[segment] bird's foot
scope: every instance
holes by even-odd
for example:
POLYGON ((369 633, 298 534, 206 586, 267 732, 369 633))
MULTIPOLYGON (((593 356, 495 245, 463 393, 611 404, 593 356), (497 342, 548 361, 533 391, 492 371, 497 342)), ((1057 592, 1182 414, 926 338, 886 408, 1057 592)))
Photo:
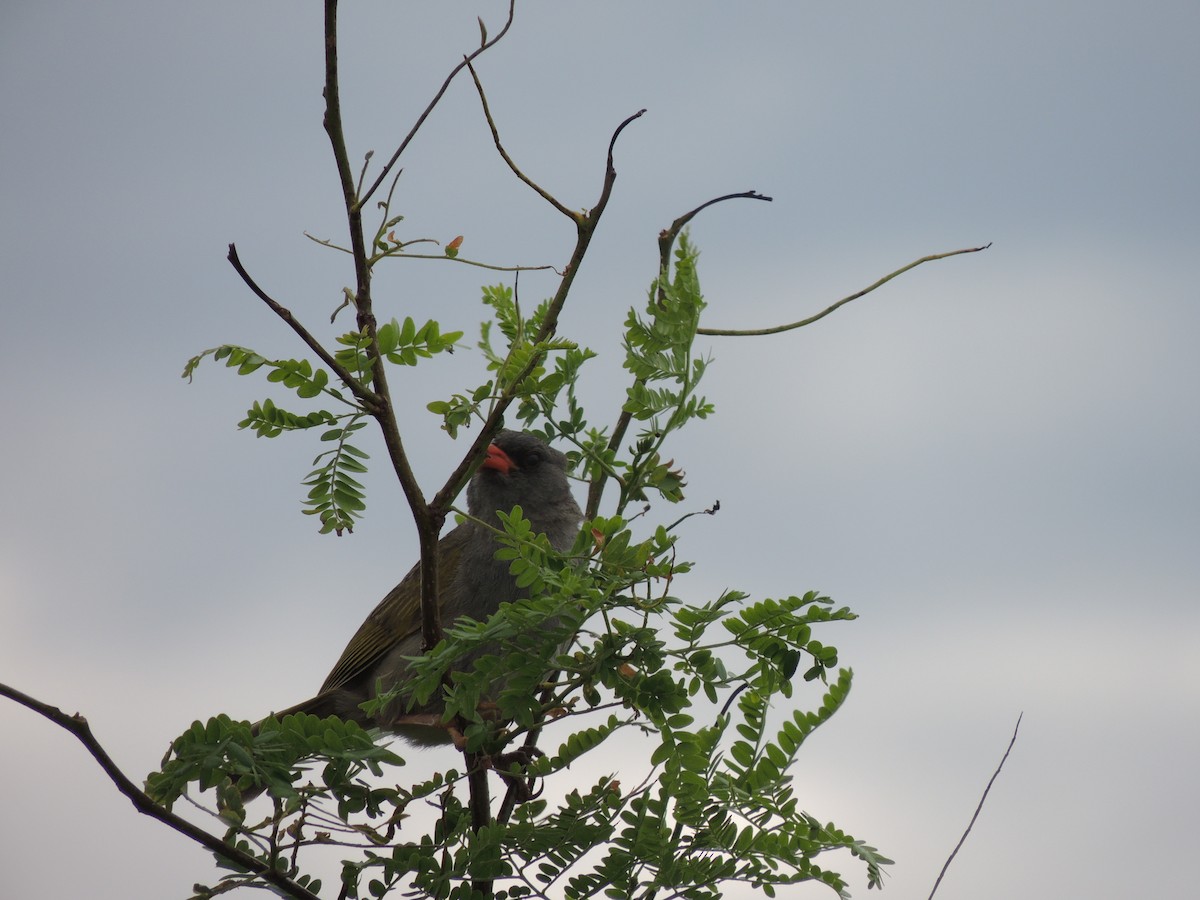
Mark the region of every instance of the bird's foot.
POLYGON ((541 794, 543 788, 539 779, 520 775, 512 772, 514 765, 521 769, 526 769, 535 759, 546 755, 536 747, 523 747, 517 750, 504 753, 492 757, 492 766, 515 794, 516 802, 523 803, 535 799, 541 794))

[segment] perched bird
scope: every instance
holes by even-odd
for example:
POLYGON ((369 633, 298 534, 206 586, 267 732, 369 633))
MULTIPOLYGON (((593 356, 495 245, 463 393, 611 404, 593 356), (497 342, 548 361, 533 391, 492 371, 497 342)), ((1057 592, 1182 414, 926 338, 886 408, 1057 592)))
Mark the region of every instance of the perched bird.
MULTIPOLYGON (((379 683, 386 692, 407 679, 408 657, 419 656, 423 644, 420 605, 420 567, 419 562, 381 601, 355 633, 316 696, 279 713, 277 717, 299 712, 339 717, 400 734, 415 744, 429 745, 450 742, 453 733, 441 722, 442 702, 437 696, 417 709, 407 708, 403 699, 394 700, 371 719, 358 706, 376 695, 379 683)), ((467 506, 471 516, 498 527, 497 511, 508 512, 518 504, 536 532, 544 532, 555 549, 566 550, 573 544, 583 517, 566 480, 566 457, 532 434, 505 430, 497 435, 467 489, 467 506)), ((526 595, 509 572, 509 563, 493 558, 498 546, 490 529, 469 520, 452 529, 438 543, 439 606, 442 623, 449 624, 464 614, 482 622, 504 602, 514 601, 526 595)), ((460 659, 455 666, 466 669, 485 650, 460 659)))

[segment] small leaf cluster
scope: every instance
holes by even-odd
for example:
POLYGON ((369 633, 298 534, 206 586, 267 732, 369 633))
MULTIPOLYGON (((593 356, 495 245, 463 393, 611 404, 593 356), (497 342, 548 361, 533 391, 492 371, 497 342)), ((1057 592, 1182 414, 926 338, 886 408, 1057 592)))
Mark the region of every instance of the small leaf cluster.
POLYGON ((337 336, 336 341, 343 346, 334 355, 337 362, 364 381, 369 377, 377 357, 399 366, 415 366, 422 359, 427 359, 444 352, 452 352, 463 333, 459 331, 441 333, 439 322, 428 320, 419 328, 411 317, 406 317, 402 323, 394 318, 378 327, 373 345, 370 330, 366 327, 337 336))
POLYGON ((581 349, 571 340, 554 336, 538 339, 548 313, 550 300, 541 302, 527 318, 523 315, 512 288, 504 284, 483 287, 482 301, 492 312, 492 319, 482 322, 478 346, 493 377, 471 390, 455 394, 448 400, 437 400, 427 404, 428 410, 442 418, 442 426, 451 436, 475 419, 483 420, 487 413, 484 406, 507 396, 516 399, 516 419, 529 424, 551 406, 568 377, 567 371, 577 371, 582 362, 595 355, 590 351, 581 349), (554 371, 547 371, 546 360, 553 353, 557 362, 554 371), (570 355, 570 362, 564 366, 561 362, 562 353, 570 355))
POLYGON ((301 482, 308 489, 303 512, 317 518, 321 533, 352 533, 356 519, 360 519, 366 506, 364 485, 353 476, 365 474, 368 454, 348 439, 365 425, 366 409, 348 395, 365 390, 363 383, 370 377, 377 358, 399 366, 410 366, 444 352, 452 352, 463 332, 442 332, 439 324, 431 319, 418 327, 410 316, 401 322, 394 318, 379 327, 373 340, 368 327, 345 333, 335 339, 342 347, 333 354, 348 382, 334 387, 328 371, 302 359, 269 359, 248 348, 229 344, 206 350, 189 360, 182 375, 190 381, 203 358, 210 356, 245 376, 267 367, 267 381, 291 389, 301 399, 309 400, 324 396, 340 402, 344 410, 336 413, 324 408, 300 414, 281 407, 269 398, 254 402, 237 427, 251 430, 259 437, 273 438, 283 433, 326 427, 319 439, 335 446, 316 455, 312 470, 301 482))
POLYGON ((147 777, 146 790, 153 800, 169 808, 194 784, 200 791, 217 788, 220 812, 226 820, 239 825, 245 820, 241 797, 246 790, 267 790, 274 797, 292 802, 302 799, 294 784, 312 758, 319 757, 325 764, 326 782, 346 790, 363 770, 382 775, 382 765, 402 765, 404 761, 386 748, 376 744, 369 734, 355 723, 331 717, 325 719, 305 714, 288 715, 281 721, 270 717, 256 726, 221 715, 202 723, 198 721, 173 741, 160 770, 147 777))
POLYGON ((698 254, 685 232, 681 237, 676 251, 673 279, 664 272, 651 288, 649 304, 642 315, 631 309, 626 322, 624 365, 636 378, 627 391, 627 399, 623 409, 639 421, 653 421, 665 416, 665 421, 655 423, 654 431, 672 430, 691 418, 707 418, 714 408, 705 398, 695 394, 696 387, 706 371, 707 360, 695 356, 693 348, 701 313, 706 305, 701 294, 696 266, 698 254))
POLYGON ((420 358, 428 359, 441 352, 452 352, 456 344, 463 336, 462 330, 441 334, 439 324, 431 319, 418 328, 411 317, 406 317, 401 324, 394 318, 379 327, 377 331, 379 354, 395 365, 415 366, 420 358))
POLYGON ((248 375, 265 366, 270 369, 267 376, 269 382, 282 384, 304 399, 311 399, 323 393, 340 400, 345 400, 341 392, 329 387, 330 377, 326 370, 314 367, 306 360, 285 359, 271 360, 248 348, 227 344, 203 351, 190 359, 185 366, 181 376, 191 381, 198 366, 206 356, 210 356, 216 361, 224 361, 227 368, 236 368, 239 375, 248 375))
POLYGON ((316 467, 303 482, 310 489, 305 500, 304 514, 316 516, 321 524, 320 533, 335 532, 339 535, 353 530, 354 521, 360 517, 365 507, 364 486, 348 473, 364 474, 367 470, 364 460, 370 457, 367 453, 349 443, 348 438, 367 424, 359 414, 351 417, 346 425, 330 429, 321 435, 321 441, 335 443, 332 448, 317 455, 312 463, 316 467))

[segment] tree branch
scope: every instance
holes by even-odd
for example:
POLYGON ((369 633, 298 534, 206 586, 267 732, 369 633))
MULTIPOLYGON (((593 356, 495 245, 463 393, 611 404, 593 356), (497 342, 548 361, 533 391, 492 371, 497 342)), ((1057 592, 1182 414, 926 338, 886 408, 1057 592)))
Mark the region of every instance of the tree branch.
MULTIPOLYGON (((405 452, 388 386, 384 362, 380 355, 371 288, 371 264, 363 236, 362 219, 362 201, 357 195, 347 152, 340 107, 338 61, 337 0, 325 0, 325 128, 330 140, 338 170, 348 222, 356 276, 355 302, 358 328, 368 336, 367 357, 373 360, 372 383, 378 402, 373 412, 380 427, 392 466, 404 493, 416 526, 420 548, 422 632, 426 649, 441 641, 442 633, 438 603, 437 541, 444 518, 432 514, 405 452)), ((399 158, 399 149, 391 162, 399 158)))
POLYGON ((502 272, 543 271, 559 271, 552 265, 547 264, 537 265, 505 265, 491 264, 462 257, 449 257, 444 254, 420 254, 400 252, 396 253, 379 254, 376 259, 420 259, 440 261, 465 265, 502 272))
POLYGON ((844 305, 873 291, 902 274, 922 264, 959 255, 981 252, 991 246, 990 242, 986 245, 929 255, 916 260, 886 275, 867 287, 836 302, 817 314, 793 323, 759 329, 727 329, 699 328, 696 333, 712 336, 758 336, 781 333, 809 325, 823 318, 844 305))
POLYGON ((301 339, 351 390, 369 411, 377 411, 381 399, 371 391, 338 362, 325 348, 298 320, 291 311, 280 304, 262 290, 243 266, 238 255, 235 244, 230 243, 227 258, 242 279, 258 297, 264 301, 301 339))
POLYGON ((41 701, 5 684, 0 684, 0 694, 35 712, 74 735, 84 746, 121 793, 129 799, 137 811, 159 821, 217 854, 230 860, 278 888, 284 894, 297 900, 319 900, 317 896, 260 860, 234 847, 157 804, 125 775, 94 736, 86 719, 81 714, 69 715, 58 708, 41 701))
POLYGON ((1004 765, 1015 742, 1023 714, 1022 712, 1018 717, 1013 733, 1007 748, 998 766, 988 782, 972 817, 965 831, 943 866, 930 893, 928 900, 932 899, 949 866, 971 831, 977 819, 990 790, 1004 765))
MULTIPOLYGON (((488 827, 491 823, 491 807, 489 781, 490 762, 479 754, 464 750, 465 763, 467 768, 469 803, 473 831, 478 832, 488 827)), ((478 877, 473 880, 472 886, 477 896, 487 898, 493 897, 493 879, 478 877)))

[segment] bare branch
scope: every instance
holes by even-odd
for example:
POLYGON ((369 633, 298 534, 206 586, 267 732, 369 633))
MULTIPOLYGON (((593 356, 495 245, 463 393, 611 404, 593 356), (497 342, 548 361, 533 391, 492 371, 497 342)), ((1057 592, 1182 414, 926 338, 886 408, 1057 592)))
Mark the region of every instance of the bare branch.
POLYGON ((137 811, 161 822, 211 851, 232 861, 257 875, 277 888, 286 895, 301 900, 319 900, 316 895, 256 858, 245 853, 157 804, 125 775, 94 736, 86 719, 81 714, 69 715, 58 708, 39 700, 5 684, 0 684, 0 694, 37 713, 74 735, 84 746, 121 793, 129 799, 137 811))
POLYGON ((581 214, 571 210, 566 207, 548 192, 533 181, 520 170, 503 146, 484 91, 478 76, 470 61, 470 57, 465 57, 464 62, 470 72, 480 98, 486 120, 493 137, 494 145, 502 158, 519 180, 523 182, 557 210, 572 220, 578 222, 581 214))
POLYGON ((227 258, 243 280, 258 297, 289 326, 314 353, 318 355, 353 392, 368 409, 373 411, 379 408, 380 398, 359 381, 356 377, 341 365, 325 348, 296 318, 293 313, 269 296, 252 278, 242 264, 238 255, 235 244, 230 243, 227 258))
POLYGON ((976 821, 991 788, 1003 767, 1016 740, 1023 713, 1020 713, 1007 748, 998 766, 988 782, 972 817, 967 827, 955 848, 951 853, 938 876, 928 899, 932 899, 950 864, 965 841, 976 821))
POLYGON ((381 184, 445 93, 453 80, 470 62, 492 47, 504 37, 513 23, 515 12, 515 0, 510 0, 507 18, 503 28, 488 41, 484 24, 480 18, 481 45, 453 68, 434 97, 419 117, 371 186, 359 201, 359 206, 365 205, 381 184))
POLYGON ((810 325, 828 315, 844 305, 873 291, 899 276, 922 264, 955 256, 980 252, 989 248, 993 244, 989 243, 985 245, 930 255, 920 258, 886 275, 867 287, 836 302, 817 314, 793 323, 759 329, 729 329, 699 328, 696 333, 712 336, 760 336, 780 333, 810 325))

